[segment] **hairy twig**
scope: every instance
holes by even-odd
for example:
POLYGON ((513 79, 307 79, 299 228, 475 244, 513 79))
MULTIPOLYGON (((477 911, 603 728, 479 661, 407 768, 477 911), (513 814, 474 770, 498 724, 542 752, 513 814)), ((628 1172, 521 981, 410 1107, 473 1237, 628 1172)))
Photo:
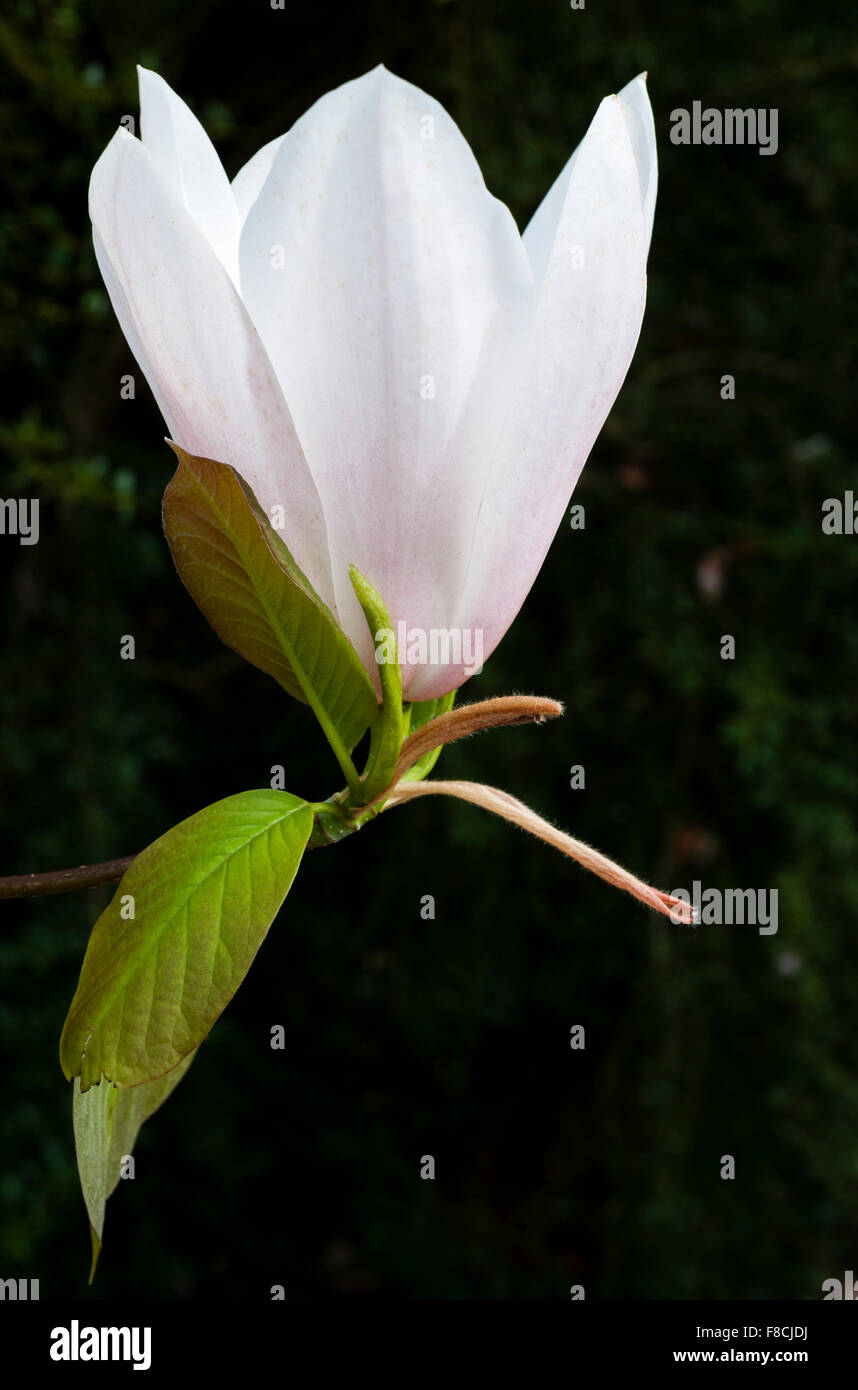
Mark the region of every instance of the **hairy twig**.
POLYGON ((386 799, 384 810, 425 795, 445 795, 460 799, 499 815, 547 843, 598 876, 674 921, 693 922, 691 905, 650 886, 593 848, 559 830, 509 794, 483 784, 461 781, 439 781, 401 782, 386 799))

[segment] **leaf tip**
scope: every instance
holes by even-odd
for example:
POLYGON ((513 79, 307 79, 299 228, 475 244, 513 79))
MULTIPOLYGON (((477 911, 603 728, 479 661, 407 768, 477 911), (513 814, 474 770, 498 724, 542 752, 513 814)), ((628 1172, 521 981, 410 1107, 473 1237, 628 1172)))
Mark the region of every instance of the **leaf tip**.
POLYGON ((64 1076, 68 1082, 73 1082, 75 1077, 79 1076, 81 1068, 80 1065, 75 1065, 74 1061, 69 1058, 69 1051, 66 1041, 66 1031, 64 1030, 60 1040, 59 1055, 60 1066, 64 1076))
POLYGON ((88 1284, 90 1287, 93 1283, 102 1247, 102 1243, 99 1235, 92 1224, 90 1222, 90 1231, 92 1256, 88 1284))

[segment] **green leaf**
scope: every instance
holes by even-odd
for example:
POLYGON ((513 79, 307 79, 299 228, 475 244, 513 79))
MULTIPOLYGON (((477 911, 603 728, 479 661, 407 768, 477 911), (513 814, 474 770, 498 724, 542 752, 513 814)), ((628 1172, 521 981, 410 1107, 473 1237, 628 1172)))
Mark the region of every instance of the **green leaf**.
POLYGON ((221 640, 258 668, 273 676, 289 694, 311 706, 336 752, 338 742, 349 753, 376 718, 378 703, 373 686, 356 652, 264 514, 247 483, 228 465, 193 456, 172 444, 180 464, 165 493, 163 507, 164 530, 183 583, 221 640))
POLYGON ((90 1220, 93 1256, 89 1282, 91 1283, 101 1249, 106 1202, 118 1184, 124 1159, 131 1154, 141 1126, 162 1104, 183 1077, 196 1054, 192 1052, 163 1078, 143 1085, 121 1089, 105 1080, 81 1093, 79 1078, 74 1080, 73 1123, 77 1162, 82 1192, 90 1220))
MULTIPOLYGON (((434 718, 451 710, 455 702, 456 690, 434 700, 413 703, 407 707, 410 720, 407 733, 413 733, 434 718)), ((433 769, 442 750, 440 746, 423 755, 403 776, 404 781, 417 781, 425 779, 433 769)))
POLYGON ((82 1093, 104 1076, 119 1086, 134 1086, 164 1076, 203 1040, 242 981, 293 881, 314 822, 309 804, 283 791, 260 790, 240 793, 213 804, 165 833, 134 860, 122 879, 114 897, 94 926, 60 1043, 60 1060, 67 1079, 80 1075, 82 1093))

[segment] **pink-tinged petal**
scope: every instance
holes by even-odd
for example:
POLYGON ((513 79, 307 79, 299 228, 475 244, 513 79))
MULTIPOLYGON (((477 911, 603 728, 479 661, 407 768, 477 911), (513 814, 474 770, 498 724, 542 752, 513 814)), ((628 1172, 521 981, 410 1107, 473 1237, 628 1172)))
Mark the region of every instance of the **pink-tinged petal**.
POLYGON ((271 169, 276 155, 285 137, 280 135, 260 148, 242 167, 233 179, 231 186, 242 224, 259 195, 271 169))
MULTIPOLYGON (((642 202, 639 156, 629 136, 627 106, 616 96, 604 100, 567 173, 559 217, 556 186, 548 196, 555 230, 546 259, 539 300, 515 389, 511 392, 495 458, 486 476, 469 569, 457 611, 456 626, 482 630, 486 658, 510 625, 538 573, 584 463, 624 379, 636 345, 644 310, 648 235, 642 202)), ((536 264, 544 258, 549 225, 543 212, 537 212, 535 239, 524 238, 536 264)), ((441 690, 432 672, 412 691, 412 698, 429 698, 441 690)))
POLYGON ((154 394, 173 439, 189 452, 232 465, 251 485, 269 516, 275 506, 284 508, 280 534, 324 600, 333 605, 324 513, 281 391, 257 333, 229 277, 201 230, 160 174, 142 143, 120 128, 97 163, 90 183, 90 208, 97 259, 122 330, 154 394))
POLYGON ((241 221, 236 201, 218 155, 200 122, 187 106, 158 74, 138 66, 140 105, 141 139, 157 170, 204 234, 234 282, 238 287, 238 249, 241 221))
MULTIPOLYGON (((517 229, 507 209, 489 194, 467 143, 447 113, 425 93, 380 68, 322 98, 284 137, 245 223, 241 241, 241 290, 276 370, 325 506, 339 612, 347 632, 367 662, 372 647, 347 574, 353 563, 383 596, 394 622, 427 629, 448 626, 466 570, 479 494, 469 475, 483 466, 474 454, 487 406, 500 389, 506 344, 532 294, 532 277, 517 229)), ((403 672, 407 695, 419 668, 409 667, 403 672)))

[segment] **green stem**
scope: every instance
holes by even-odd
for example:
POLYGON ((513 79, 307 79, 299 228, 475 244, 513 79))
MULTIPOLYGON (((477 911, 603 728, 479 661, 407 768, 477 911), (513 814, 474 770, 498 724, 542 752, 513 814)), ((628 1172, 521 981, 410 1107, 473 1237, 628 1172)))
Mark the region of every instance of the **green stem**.
POLYGON ((390 635, 395 655, 392 661, 379 661, 378 666, 383 698, 382 708, 372 728, 369 756, 360 784, 358 805, 364 805, 387 786, 398 759, 405 731, 402 703, 402 680, 392 623, 387 609, 379 593, 361 574, 355 566, 350 566, 350 578, 363 611, 374 643, 382 641, 382 635, 390 635))
POLYGON ((359 804, 364 797, 361 779, 353 762, 345 746, 321 706, 317 702, 310 700, 311 706, 346 779, 350 794, 359 804))

